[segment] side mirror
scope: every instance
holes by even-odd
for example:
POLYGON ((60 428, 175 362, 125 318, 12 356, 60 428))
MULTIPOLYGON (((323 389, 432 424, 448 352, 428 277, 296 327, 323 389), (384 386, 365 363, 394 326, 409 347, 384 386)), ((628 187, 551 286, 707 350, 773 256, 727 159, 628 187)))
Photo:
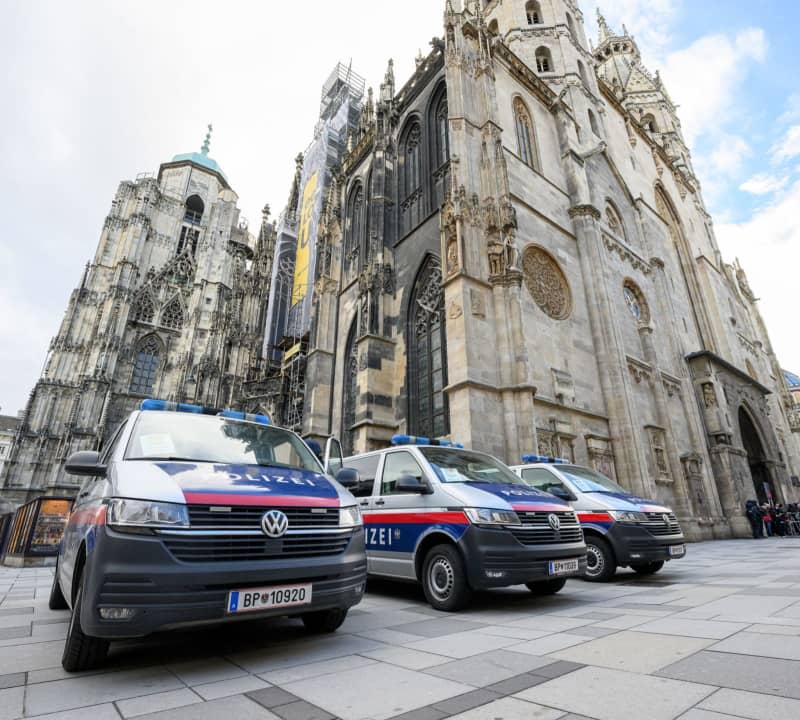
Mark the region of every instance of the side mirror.
POLYGON ((343 458, 343 453, 341 444, 337 438, 329 437, 326 443, 323 466, 327 474, 336 476, 343 468, 344 463, 343 458))
POLYGON ((65 467, 66 473, 71 475, 88 476, 105 476, 107 470, 106 466, 100 463, 100 456, 98 452, 94 451, 80 451, 72 454, 67 460, 65 467))
POLYGON ((360 483, 360 474, 357 469, 349 468, 342 468, 335 474, 335 480, 344 487, 348 489, 356 488, 360 483))
POLYGON ((576 497, 568 490, 561 486, 554 486, 549 489, 550 494, 554 495, 559 498, 566 501, 575 501, 576 497))
POLYGON ((430 488, 426 483, 418 478, 408 475, 400 476, 395 483, 394 492, 397 493, 407 493, 430 494, 430 488))

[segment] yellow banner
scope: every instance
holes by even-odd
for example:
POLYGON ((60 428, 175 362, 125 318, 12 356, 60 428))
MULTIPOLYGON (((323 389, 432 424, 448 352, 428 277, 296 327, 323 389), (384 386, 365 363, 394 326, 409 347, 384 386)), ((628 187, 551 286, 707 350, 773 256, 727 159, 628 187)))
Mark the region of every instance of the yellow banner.
POLYGON ((294 279, 291 306, 295 305, 306 297, 308 290, 310 255, 310 235, 313 217, 318 178, 318 170, 308 180, 304 188, 297 239, 297 246, 294 279))

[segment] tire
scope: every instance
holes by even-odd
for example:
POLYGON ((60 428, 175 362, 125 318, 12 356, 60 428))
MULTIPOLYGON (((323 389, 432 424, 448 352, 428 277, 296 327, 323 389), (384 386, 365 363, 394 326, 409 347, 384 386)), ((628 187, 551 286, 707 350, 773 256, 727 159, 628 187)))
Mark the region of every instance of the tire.
POLYGON ((566 585, 566 578, 558 578, 545 581, 526 583, 526 587, 535 595, 542 596, 552 595, 557 593, 566 585))
POLYGON ((654 562, 632 565, 630 566, 633 571, 640 575, 651 575, 660 571, 664 565, 664 561, 652 561, 654 562))
POLYGON ((457 548, 452 545, 442 544, 433 547, 427 554, 423 563, 422 574, 422 584, 425 596, 429 603, 434 609, 446 612, 454 612, 462 609, 469 604, 472 596, 472 591, 468 584, 464 562, 457 548))
POLYGON ((70 609, 65 599, 58 580, 58 565, 56 565, 53 581, 49 597, 48 606, 50 610, 61 610, 70 609))
POLYGON ((346 618, 348 611, 345 607, 345 609, 333 609, 302 614, 301 618, 307 630, 314 633, 330 633, 334 632, 342 625, 346 618))
POLYGON ((604 582, 610 580, 615 574, 617 565, 613 552, 609 544, 602 538, 591 536, 586 536, 587 556, 587 569, 583 577, 588 581, 593 582, 604 582))
POLYGON ((82 574, 74 602, 62 659, 62 667, 68 672, 77 672, 98 667, 105 661, 110 642, 104 639, 88 636, 83 632, 80 622, 80 617, 84 592, 83 588, 85 575, 82 574))

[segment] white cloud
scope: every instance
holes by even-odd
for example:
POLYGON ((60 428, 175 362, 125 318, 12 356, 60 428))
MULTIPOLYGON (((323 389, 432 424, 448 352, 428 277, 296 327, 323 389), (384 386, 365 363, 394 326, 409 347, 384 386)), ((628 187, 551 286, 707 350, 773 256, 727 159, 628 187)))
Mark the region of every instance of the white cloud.
POLYGON ((778 163, 800 156, 800 124, 792 126, 788 129, 780 140, 772 147, 771 152, 774 161, 778 163))
POLYGON ((767 195, 782 190, 787 184, 789 180, 788 176, 779 177, 765 173, 758 173, 739 186, 741 191, 756 195, 767 195))
POLYGON ((744 163, 745 159, 752 155, 752 149, 748 143, 741 137, 730 135, 723 135, 720 139, 710 157, 716 171, 731 174, 739 173, 744 163))
POLYGON ((698 138, 705 134, 714 134, 730 124, 740 126, 743 121, 736 111, 737 90, 747 77, 747 66, 753 62, 763 62, 766 56, 768 45, 764 31, 759 28, 748 28, 738 32, 733 38, 722 34, 715 34, 702 37, 686 48, 668 54, 661 74, 674 101, 680 105, 679 111, 685 136, 690 147, 694 146, 698 138))
POLYGON ((800 205, 800 181, 796 181, 785 193, 755 213, 751 219, 741 223, 717 225, 717 233, 722 251, 728 257, 738 257, 746 271, 754 291, 761 299, 760 308, 770 332, 779 361, 786 367, 800 368, 800 335, 797 331, 797 301, 790 293, 797 285, 797 263, 800 244, 800 224, 797 220, 797 209, 800 205))
MULTIPOLYGON (((661 59, 664 50, 671 41, 671 30, 683 4, 683 0, 604 0, 597 4, 613 30, 622 33, 624 25, 635 38, 640 49, 646 59, 661 59)), ((590 21, 594 29, 594 17, 590 17, 590 21)))

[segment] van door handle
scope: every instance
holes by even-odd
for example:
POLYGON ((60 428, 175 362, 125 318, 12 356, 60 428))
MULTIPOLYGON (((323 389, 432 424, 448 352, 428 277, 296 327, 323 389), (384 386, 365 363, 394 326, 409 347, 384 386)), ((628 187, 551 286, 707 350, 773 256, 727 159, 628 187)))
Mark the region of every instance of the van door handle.
POLYGON ((381 506, 385 505, 385 501, 381 499, 375 501, 375 505, 379 505, 381 506))
POLYGON ((365 507, 369 505, 369 501, 367 500, 363 500, 359 502, 359 504, 360 506, 365 507))

